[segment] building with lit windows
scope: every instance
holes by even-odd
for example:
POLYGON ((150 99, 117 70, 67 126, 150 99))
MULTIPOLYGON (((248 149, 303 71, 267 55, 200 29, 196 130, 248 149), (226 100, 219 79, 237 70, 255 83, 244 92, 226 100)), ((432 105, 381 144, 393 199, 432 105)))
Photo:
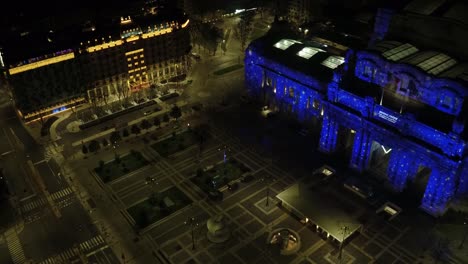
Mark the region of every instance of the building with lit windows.
POLYGON ((268 36, 253 41, 246 50, 245 67, 246 85, 252 95, 270 107, 291 114, 303 121, 311 121, 321 131, 318 146, 322 152, 343 155, 351 167, 359 172, 370 171, 396 192, 411 190, 420 200, 422 209, 433 215, 443 214, 449 204, 454 198, 468 194, 468 129, 466 125, 468 114, 468 66, 463 57, 454 57, 447 51, 430 48, 427 38, 425 46, 413 44, 392 33, 391 24, 406 16, 381 9, 377 15, 373 38, 369 47, 355 50, 349 49, 343 57, 331 54, 325 48, 294 40, 268 36))
POLYGON ((311 0, 290 0, 288 3, 288 15, 287 17, 289 21, 296 25, 299 25, 310 21, 314 18, 317 18, 321 13, 322 8, 319 1, 311 0))
POLYGON ((187 17, 182 15, 166 14, 159 10, 157 14, 148 13, 131 17, 122 17, 114 21, 98 23, 89 23, 85 26, 78 26, 59 31, 17 31, 12 33, 2 51, 2 59, 19 114, 27 121, 35 120, 59 112, 88 101, 99 100, 123 91, 134 92, 177 76, 185 74, 190 66, 189 60, 190 40, 188 29, 189 21, 187 17))

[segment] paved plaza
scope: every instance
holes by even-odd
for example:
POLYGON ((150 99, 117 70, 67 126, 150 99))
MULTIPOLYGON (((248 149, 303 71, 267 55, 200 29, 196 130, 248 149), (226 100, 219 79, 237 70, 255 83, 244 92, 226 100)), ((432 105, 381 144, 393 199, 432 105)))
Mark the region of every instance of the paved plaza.
MULTIPOLYGON (((147 199, 153 191, 161 191, 175 186, 186 194, 193 202, 166 218, 158 221, 139 231, 141 239, 147 241, 152 249, 155 262, 168 263, 338 263, 338 246, 310 226, 302 223, 292 214, 280 206, 275 196, 296 182, 301 175, 292 174, 278 162, 273 159, 255 145, 245 144, 229 129, 223 129, 215 122, 211 122, 208 130, 210 137, 204 144, 201 151, 198 144, 163 159, 149 144, 141 145, 137 148, 150 163, 146 166, 117 179, 105 184, 108 195, 114 197, 129 225, 136 224, 125 210, 147 199), (248 167, 253 178, 251 182, 240 182, 237 190, 224 190, 224 200, 219 202, 212 201, 190 180, 195 174, 198 168, 205 168, 223 160, 223 151, 228 148, 227 156, 234 158, 248 167), (279 249, 266 243, 269 232, 279 228, 288 228, 298 233, 301 240, 301 247, 297 253, 287 256, 279 255, 279 249), (206 223, 209 218, 218 215, 224 215, 232 235, 225 243, 216 244, 208 241, 206 223), (191 229, 185 222, 192 217, 197 221, 194 230, 194 245, 192 244, 191 229), (273 179, 268 188, 263 179, 273 179), (154 184, 147 184, 148 177, 155 179, 154 184), (266 202, 269 187, 269 201, 267 207, 266 202)), ((390 222, 374 214, 376 210, 340 186, 334 194, 339 195, 350 203, 355 215, 364 223, 363 229, 349 240, 343 249, 342 258, 343 263, 433 263, 409 247, 408 237, 413 235, 413 220, 407 219, 407 215, 403 214, 390 222)), ((94 175, 96 182, 100 180, 94 175)))

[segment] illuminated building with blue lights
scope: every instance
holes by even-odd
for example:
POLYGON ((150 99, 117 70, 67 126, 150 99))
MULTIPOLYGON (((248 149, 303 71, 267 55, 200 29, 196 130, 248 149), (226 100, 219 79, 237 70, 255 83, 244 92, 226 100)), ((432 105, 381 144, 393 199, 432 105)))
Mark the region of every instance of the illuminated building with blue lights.
POLYGON ((250 94, 272 108, 291 114, 303 121, 313 121, 321 130, 318 149, 326 153, 341 153, 346 157, 350 167, 360 172, 377 171, 395 191, 400 192, 408 188, 420 189, 421 208, 432 215, 440 215, 444 213, 450 201, 456 197, 468 194, 468 169, 467 150, 468 130, 465 126, 468 112, 468 103, 464 102, 468 94, 468 66, 443 52, 418 47, 406 42, 374 38, 372 47, 356 50, 349 49, 343 57, 327 52, 326 48, 295 40, 276 37, 269 35, 253 41, 246 50, 245 65, 246 86, 250 94))
POLYGON ((157 14, 149 13, 132 16, 122 17, 113 21, 103 21, 96 24, 88 23, 83 26, 71 26, 58 30, 18 30, 10 32, 3 40, 5 43, 0 53, 0 61, 6 74, 20 116, 27 122, 40 119, 69 109, 85 102, 96 104, 104 104, 110 95, 120 98, 126 98, 133 92, 187 73, 190 66, 189 54, 190 50, 189 19, 182 14, 168 13, 158 10, 157 14))

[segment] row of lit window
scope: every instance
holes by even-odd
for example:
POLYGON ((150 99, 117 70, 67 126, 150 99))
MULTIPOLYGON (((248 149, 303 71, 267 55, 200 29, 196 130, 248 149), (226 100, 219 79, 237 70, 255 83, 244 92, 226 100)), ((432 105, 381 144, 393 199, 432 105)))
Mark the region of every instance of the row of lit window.
MULTIPOLYGON (((133 60, 137 60, 139 58, 137 57, 143 58, 144 56, 145 55, 141 54, 139 56, 135 56, 134 55, 133 60)), ((131 61, 133 59, 131 57, 127 57, 127 61, 131 61)))
POLYGON ((144 64, 145 62, 146 61, 142 60, 140 62, 136 62, 132 64, 128 64, 128 67, 131 68, 133 66, 137 66, 140 64, 138 63, 144 64))

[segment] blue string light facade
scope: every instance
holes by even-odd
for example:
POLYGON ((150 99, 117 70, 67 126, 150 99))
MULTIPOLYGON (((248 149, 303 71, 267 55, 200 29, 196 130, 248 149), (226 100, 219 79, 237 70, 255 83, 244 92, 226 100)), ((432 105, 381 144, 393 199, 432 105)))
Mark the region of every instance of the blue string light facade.
MULTIPOLYGON (((422 168, 431 170, 422 201, 421 208, 433 215, 444 214, 448 204, 455 196, 468 194, 468 162, 466 158, 467 142, 463 136, 464 126, 459 117, 462 113, 463 98, 468 95, 467 90, 461 83, 451 79, 439 78, 413 66, 393 62, 377 52, 371 50, 355 51, 350 50, 343 65, 333 69, 327 80, 300 70, 288 62, 276 59, 276 52, 283 52, 273 45, 279 40, 269 41, 261 38, 251 43, 247 50, 245 60, 245 79, 250 95, 264 101, 267 105, 273 103, 278 110, 293 113, 298 119, 306 121, 314 118, 321 121, 321 130, 318 147, 321 152, 332 153, 336 151, 340 128, 355 133, 349 162, 350 167, 360 172, 368 169, 373 150, 379 145, 388 156, 387 179, 397 192, 405 189, 409 181, 413 181, 422 168), (417 112, 410 112, 408 105, 409 100, 446 115, 452 124, 442 130, 420 120, 417 112), (391 92, 394 97, 404 98, 401 108, 385 104, 386 98, 391 92), (350 63, 350 56, 354 62, 350 63)), ((291 61, 303 58, 287 58, 291 61)), ((297 50, 303 47, 296 43, 297 50)), ((295 45, 286 49, 294 49, 295 45)))

